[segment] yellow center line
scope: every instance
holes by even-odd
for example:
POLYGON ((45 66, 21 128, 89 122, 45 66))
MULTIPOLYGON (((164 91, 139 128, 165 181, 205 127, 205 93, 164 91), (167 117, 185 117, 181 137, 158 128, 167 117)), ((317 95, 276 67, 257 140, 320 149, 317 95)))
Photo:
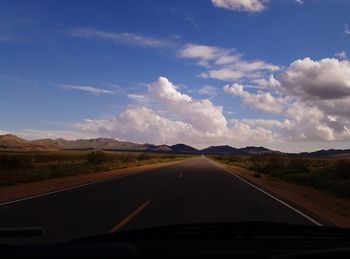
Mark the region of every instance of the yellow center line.
POLYGON ((129 222, 139 214, 140 214, 142 210, 143 210, 149 205, 152 200, 153 199, 149 199, 136 209, 133 211, 121 221, 116 224, 109 232, 109 233, 113 233, 121 229, 122 228, 129 222))

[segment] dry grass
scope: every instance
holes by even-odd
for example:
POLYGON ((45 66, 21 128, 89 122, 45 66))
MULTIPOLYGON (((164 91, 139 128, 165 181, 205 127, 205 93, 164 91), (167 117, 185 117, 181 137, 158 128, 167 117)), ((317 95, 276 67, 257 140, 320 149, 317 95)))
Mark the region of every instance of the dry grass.
POLYGON ((237 166, 251 170, 261 174, 269 175, 290 182, 314 188, 321 191, 329 193, 336 196, 350 198, 350 158, 307 158, 292 156, 268 156, 264 155, 242 156, 225 155, 223 156, 213 156, 214 159, 229 165, 237 166))
POLYGON ((51 152, 22 152, 0 153, 0 186, 14 185, 21 183, 31 182, 63 177, 72 176, 104 171, 112 169, 125 168, 132 166, 138 166, 142 165, 176 160, 185 157, 181 156, 168 154, 125 152, 81 151, 53 151, 51 152))

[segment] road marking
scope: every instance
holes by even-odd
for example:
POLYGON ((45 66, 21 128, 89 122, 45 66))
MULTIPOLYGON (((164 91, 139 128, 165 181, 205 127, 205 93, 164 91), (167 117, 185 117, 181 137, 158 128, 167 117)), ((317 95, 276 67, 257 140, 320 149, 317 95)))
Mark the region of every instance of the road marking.
MULTIPOLYGON (((144 172, 143 170, 118 176, 114 176, 109 178, 98 181, 82 184, 70 187, 57 190, 40 194, 27 197, 13 200, 1 203, 0 202, 0 206, 3 206, 21 202, 33 199, 47 196, 58 193, 76 189, 83 187, 85 187, 91 185, 105 182, 120 178, 121 178, 137 174, 144 172)), ((175 164, 175 163, 179 163, 184 161, 188 159, 172 162, 175 164)), ((164 167, 162 166, 155 169, 161 168, 164 167)), ((147 170, 149 169, 145 169, 145 171, 147 170)), ((166 167, 167 165, 163 166, 166 167)))
POLYGON ((183 173, 181 173, 181 174, 177 176, 177 178, 181 178, 183 175, 183 173))
POLYGON ((129 222, 139 214, 149 205, 152 200, 153 199, 149 199, 136 209, 133 211, 121 221, 114 226, 109 232, 109 233, 113 233, 121 229, 122 228, 129 222))
POLYGON ((33 199, 41 197, 47 196, 58 193, 75 189, 91 185, 105 182, 124 177, 134 175, 139 173, 141 172, 134 172, 136 173, 132 173, 119 176, 115 176, 110 178, 98 181, 82 184, 71 187, 61 189, 45 193, 27 197, 10 201, 6 202, 0 203, 0 206, 3 206, 12 204, 16 203, 33 199))
POLYGON ((297 209, 283 201, 269 193, 258 187, 247 181, 232 171, 217 163, 205 157, 206 161, 207 160, 216 166, 224 170, 229 173, 233 176, 244 182, 254 188, 262 192, 266 195, 284 205, 290 209, 297 213, 316 225, 320 226, 324 226, 316 220, 297 209))

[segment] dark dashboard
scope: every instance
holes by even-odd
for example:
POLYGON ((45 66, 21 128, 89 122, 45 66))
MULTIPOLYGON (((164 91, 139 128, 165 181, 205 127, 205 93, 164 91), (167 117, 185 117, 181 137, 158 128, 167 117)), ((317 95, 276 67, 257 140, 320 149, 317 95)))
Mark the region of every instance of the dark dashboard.
POLYGON ((306 226, 300 226, 269 223, 252 222, 248 223, 194 224, 157 227, 128 231, 122 231, 114 234, 78 239, 66 243, 50 244, 22 245, 1 245, 0 250, 0 258, 16 257, 37 258, 61 258, 65 257, 102 258, 117 257, 121 258, 138 257, 153 257, 172 258, 176 257, 227 258, 328 258, 332 257, 339 258, 350 258, 350 230, 330 227, 306 226))

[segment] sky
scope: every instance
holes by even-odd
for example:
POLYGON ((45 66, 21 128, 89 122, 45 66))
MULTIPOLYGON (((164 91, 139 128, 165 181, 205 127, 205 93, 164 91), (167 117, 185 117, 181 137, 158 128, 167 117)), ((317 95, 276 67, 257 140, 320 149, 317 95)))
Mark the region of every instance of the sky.
POLYGON ((0 1, 0 134, 11 133, 27 139, 52 138, 64 138, 69 139, 107 137, 141 143, 166 144, 185 143, 199 148, 215 145, 230 145, 235 147, 262 146, 277 150, 295 152, 334 148, 350 148, 350 35, 350 0, 169 0, 71 1, 5 1, 0 1))

